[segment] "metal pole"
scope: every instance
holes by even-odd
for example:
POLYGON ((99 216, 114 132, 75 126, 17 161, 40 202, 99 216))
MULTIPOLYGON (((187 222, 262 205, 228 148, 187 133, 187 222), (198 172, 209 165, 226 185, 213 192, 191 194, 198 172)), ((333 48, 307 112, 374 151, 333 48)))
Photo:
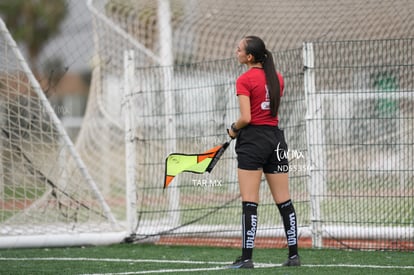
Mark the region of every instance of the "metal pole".
POLYGON ((135 127, 133 122, 132 89, 135 70, 135 65, 134 50, 126 50, 124 53, 124 113, 125 133, 125 158, 126 166, 125 170, 126 174, 126 208, 127 230, 130 235, 135 233, 137 222, 137 202, 136 181, 137 183, 136 170, 137 165, 136 160, 136 155, 137 146, 136 148, 135 127))
POLYGON ((313 247, 318 248, 322 248, 323 244, 322 239, 322 225, 321 202, 326 189, 325 176, 326 167, 325 164, 325 153, 323 147, 324 142, 323 113, 321 96, 316 93, 314 65, 314 52, 312 43, 304 43, 303 48, 303 57, 305 70, 304 75, 304 84, 305 98, 307 106, 306 123, 307 145, 309 157, 307 158, 309 170, 308 188, 310 195, 311 218, 312 240, 313 247))
MULTIPOLYGON (((175 96, 173 90, 173 81, 174 75, 173 68, 174 62, 173 51, 171 19, 171 12, 169 0, 158 0, 158 16, 160 55, 160 64, 163 69, 163 82, 164 88, 165 108, 166 150, 167 155, 168 154, 176 151, 176 139, 175 96)), ((173 211, 170 212, 170 225, 179 225, 180 213, 177 211, 179 208, 180 193, 178 188, 170 188, 168 191, 169 209, 173 211)))

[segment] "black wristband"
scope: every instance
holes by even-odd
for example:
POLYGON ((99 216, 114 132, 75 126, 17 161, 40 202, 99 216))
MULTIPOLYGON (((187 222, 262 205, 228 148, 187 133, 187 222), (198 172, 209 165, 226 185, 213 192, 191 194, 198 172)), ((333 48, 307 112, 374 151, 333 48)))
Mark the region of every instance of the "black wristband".
POLYGON ((238 133, 240 130, 241 129, 237 129, 235 125, 237 123, 233 122, 231 125, 231 129, 234 133, 238 133))

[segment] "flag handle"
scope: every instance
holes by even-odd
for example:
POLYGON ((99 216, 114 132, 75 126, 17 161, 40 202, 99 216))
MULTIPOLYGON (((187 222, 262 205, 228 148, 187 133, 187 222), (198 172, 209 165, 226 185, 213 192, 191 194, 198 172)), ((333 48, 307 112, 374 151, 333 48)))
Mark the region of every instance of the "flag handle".
POLYGON ((210 173, 217 163, 227 148, 230 144, 233 139, 231 139, 223 144, 219 151, 217 152, 212 161, 207 168, 206 171, 210 173))

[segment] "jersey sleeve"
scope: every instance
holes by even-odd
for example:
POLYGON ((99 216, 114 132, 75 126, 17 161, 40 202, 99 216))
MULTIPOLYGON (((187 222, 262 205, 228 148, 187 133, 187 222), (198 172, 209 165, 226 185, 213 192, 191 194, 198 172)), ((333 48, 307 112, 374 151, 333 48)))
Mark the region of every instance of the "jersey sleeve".
POLYGON ((236 82, 236 94, 239 95, 245 95, 250 97, 250 89, 248 79, 242 75, 242 76, 237 79, 236 82))

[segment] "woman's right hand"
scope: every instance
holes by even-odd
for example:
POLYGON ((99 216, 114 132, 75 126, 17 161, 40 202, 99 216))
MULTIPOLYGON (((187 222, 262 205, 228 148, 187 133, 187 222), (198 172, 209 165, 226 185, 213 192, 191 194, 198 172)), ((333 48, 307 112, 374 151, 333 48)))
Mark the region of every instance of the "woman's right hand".
POLYGON ((238 132, 236 133, 231 129, 227 129, 227 132, 230 138, 233 139, 237 138, 238 132))

